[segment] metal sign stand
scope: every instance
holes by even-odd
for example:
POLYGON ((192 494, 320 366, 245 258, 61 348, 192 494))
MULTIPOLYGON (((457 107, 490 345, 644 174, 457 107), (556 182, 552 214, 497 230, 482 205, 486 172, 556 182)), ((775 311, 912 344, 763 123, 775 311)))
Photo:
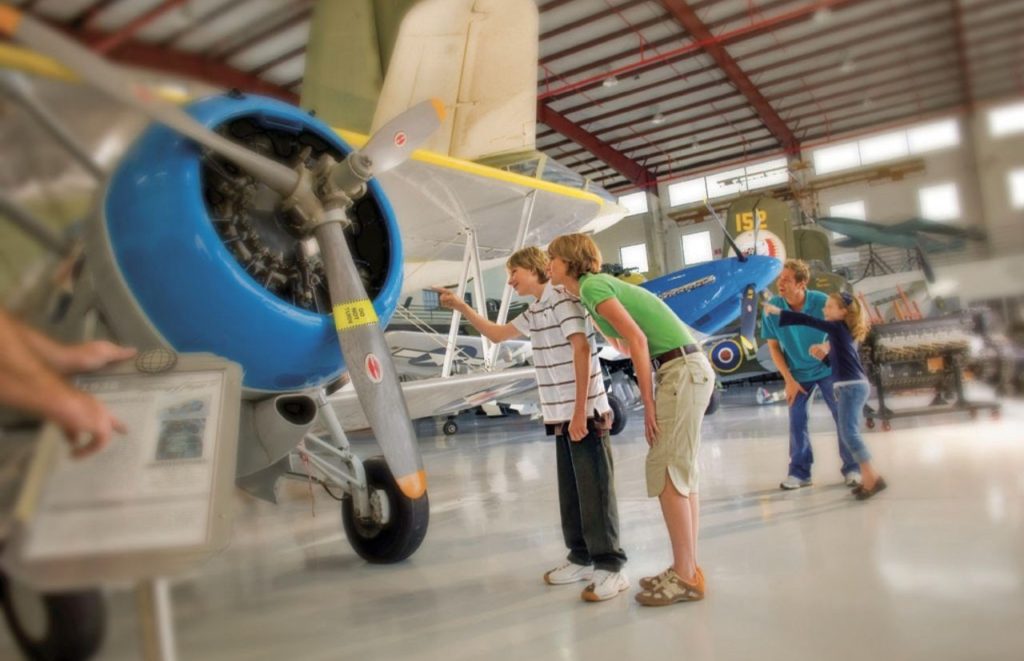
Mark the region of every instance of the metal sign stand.
POLYGON ((169 583, 167 579, 161 577, 142 581, 137 584, 136 593, 140 624, 140 636, 142 651, 142 658, 146 661, 177 661, 177 656, 173 618, 173 609, 169 583))

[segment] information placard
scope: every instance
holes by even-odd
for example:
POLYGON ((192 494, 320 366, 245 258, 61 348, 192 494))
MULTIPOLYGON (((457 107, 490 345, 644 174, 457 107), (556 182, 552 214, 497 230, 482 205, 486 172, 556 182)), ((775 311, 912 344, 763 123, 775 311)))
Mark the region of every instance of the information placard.
POLYGON ((225 545, 229 538, 242 376, 236 364, 204 354, 179 355, 172 369, 157 373, 143 373, 130 364, 78 379, 77 386, 99 398, 127 428, 127 434, 116 436, 106 450, 81 460, 73 459, 60 431, 52 425, 45 427, 16 508, 14 533, 3 559, 4 569, 41 589, 66 589, 167 575, 187 569, 225 545))

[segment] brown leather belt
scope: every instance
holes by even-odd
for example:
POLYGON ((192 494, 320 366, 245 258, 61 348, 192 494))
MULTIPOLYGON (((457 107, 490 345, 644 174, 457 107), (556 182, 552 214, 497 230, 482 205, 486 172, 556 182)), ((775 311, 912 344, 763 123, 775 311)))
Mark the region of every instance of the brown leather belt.
POLYGON ((663 365, 675 359, 687 354, 692 354, 699 351, 698 345, 694 344, 689 344, 668 351, 652 358, 651 362, 654 370, 658 369, 663 365))

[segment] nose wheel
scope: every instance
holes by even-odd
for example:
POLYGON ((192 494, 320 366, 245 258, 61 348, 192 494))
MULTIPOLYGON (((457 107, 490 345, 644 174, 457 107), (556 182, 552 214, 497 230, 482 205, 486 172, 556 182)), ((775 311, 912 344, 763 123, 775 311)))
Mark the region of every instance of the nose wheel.
POLYGON ((417 550, 425 537, 429 520, 429 502, 426 494, 414 500, 404 495, 399 488, 384 458, 379 456, 364 461, 367 486, 369 490, 370 511, 368 516, 360 516, 356 513, 352 497, 347 495, 343 498, 341 507, 342 521, 348 540, 358 555, 370 563, 379 564, 395 563, 407 558, 417 550))

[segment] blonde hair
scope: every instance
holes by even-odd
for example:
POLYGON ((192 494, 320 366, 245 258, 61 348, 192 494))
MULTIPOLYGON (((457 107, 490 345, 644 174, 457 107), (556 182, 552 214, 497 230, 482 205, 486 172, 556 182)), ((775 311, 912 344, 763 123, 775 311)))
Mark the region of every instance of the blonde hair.
POLYGON ((539 282, 542 284, 548 281, 547 267, 548 261, 546 254, 539 248, 532 246, 523 248, 513 253, 508 259, 506 263, 507 270, 511 272, 515 268, 521 268, 532 271, 537 277, 539 282))
POLYGON ((791 270, 797 283, 808 283, 810 276, 810 269, 805 261, 798 259, 787 259, 784 263, 783 268, 791 270))
POLYGON ((548 255, 562 259, 567 264, 567 274, 571 277, 577 279, 585 274, 600 273, 602 265, 602 256, 597 246, 589 236, 583 234, 576 233, 558 236, 548 245, 548 255))
POLYGON ((830 294, 830 298, 845 312, 844 320, 854 339, 859 342, 863 341, 867 335, 870 328, 870 322, 866 315, 862 305, 857 298, 847 293, 837 293, 830 294))

